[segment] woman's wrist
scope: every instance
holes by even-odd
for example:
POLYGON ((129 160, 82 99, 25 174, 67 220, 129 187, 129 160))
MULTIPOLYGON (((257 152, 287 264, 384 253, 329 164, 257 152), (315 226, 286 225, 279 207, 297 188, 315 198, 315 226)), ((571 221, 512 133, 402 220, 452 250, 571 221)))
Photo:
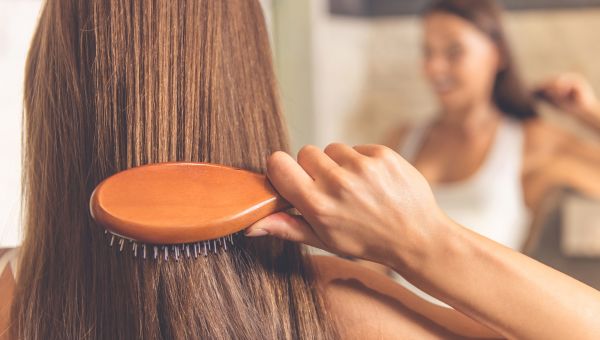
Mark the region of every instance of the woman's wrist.
POLYGON ((439 213, 420 224, 420 228, 415 228, 409 233, 400 238, 397 243, 391 257, 386 264, 401 274, 412 275, 433 263, 439 262, 440 258, 454 252, 453 248, 457 245, 458 238, 461 238, 461 233, 463 228, 458 225, 443 213, 439 213))

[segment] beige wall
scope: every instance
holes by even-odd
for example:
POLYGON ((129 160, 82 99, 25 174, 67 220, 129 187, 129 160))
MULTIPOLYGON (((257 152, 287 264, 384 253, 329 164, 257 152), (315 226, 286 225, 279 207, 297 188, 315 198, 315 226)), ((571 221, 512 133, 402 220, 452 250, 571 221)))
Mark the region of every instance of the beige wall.
POLYGON ((0 149, 2 160, 0 167, 0 247, 12 247, 19 244, 21 239, 20 230, 20 219, 21 135, 22 93, 25 59, 29 44, 42 1, 34 0, 26 1, 0 1, 0 149))
POLYGON ((275 56, 275 62, 282 100, 292 142, 292 151, 297 151, 300 146, 308 143, 312 143, 315 139, 315 112, 313 96, 313 86, 312 57, 313 45, 311 31, 311 9, 309 1, 287 0, 271 0, 272 7, 273 48, 275 56))
MULTIPOLYGON (((420 23, 417 17, 366 19, 331 17, 327 13, 326 0, 311 0, 313 5, 311 27, 313 39, 313 82, 315 117, 315 143, 321 145, 337 140, 353 143, 373 142, 378 141, 387 129, 401 122, 424 119, 435 113, 435 101, 421 75, 420 64, 420 23)), ((574 71, 583 73, 591 79, 595 88, 600 90, 600 39, 597 35, 600 30, 600 10, 578 10, 574 11, 548 11, 514 12, 507 15, 508 29, 517 58, 527 82, 533 84, 547 77, 563 71, 574 71)))

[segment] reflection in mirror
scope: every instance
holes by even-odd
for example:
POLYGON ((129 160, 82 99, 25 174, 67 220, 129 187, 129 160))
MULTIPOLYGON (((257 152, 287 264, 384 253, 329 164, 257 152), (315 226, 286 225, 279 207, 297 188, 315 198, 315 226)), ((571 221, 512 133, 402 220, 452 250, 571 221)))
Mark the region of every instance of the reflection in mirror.
MULTIPOLYGON (((524 251, 567 273, 573 271, 579 261, 600 261, 596 255, 575 250, 581 243, 551 242, 545 235, 557 231, 581 239, 594 234, 589 227, 565 227, 564 221, 587 220, 600 195, 600 105, 595 91, 600 91, 600 55, 594 32, 600 31, 600 1, 505 1, 506 10, 498 2, 487 0, 455 1, 313 0, 308 2, 309 12, 305 28, 310 55, 304 66, 308 74, 303 80, 312 90, 303 98, 286 90, 285 82, 291 66, 279 57, 279 71, 283 78, 283 97, 292 121, 298 119, 297 103, 309 104, 311 109, 302 113, 303 120, 312 132, 309 142, 291 128, 296 146, 308 142, 322 146, 333 140, 351 143, 387 143, 415 165, 431 183, 439 203, 452 218, 482 234, 515 249, 524 251), (574 260, 567 266, 560 266, 566 259, 574 260), (571 208, 584 204, 588 209, 571 208), (550 250, 561 256, 548 256, 550 250)), ((596 287, 600 286, 591 276, 577 276, 596 287)), ((286 36, 277 33, 279 42, 286 36)))
MULTIPOLYGON (((386 16, 409 15, 419 15, 428 5, 428 0, 329 0, 329 6, 331 14, 358 16, 386 16)), ((508 10, 526 10, 539 9, 543 10, 554 9, 587 8, 600 5, 600 0, 529 0, 525 1, 519 0, 502 0, 498 1, 508 10)))

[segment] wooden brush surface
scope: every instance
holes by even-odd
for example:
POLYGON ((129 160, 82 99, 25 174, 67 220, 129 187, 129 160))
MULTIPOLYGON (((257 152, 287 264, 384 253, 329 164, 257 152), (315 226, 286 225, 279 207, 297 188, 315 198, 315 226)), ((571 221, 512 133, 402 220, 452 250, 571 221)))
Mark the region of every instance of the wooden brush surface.
POLYGON ((129 169, 111 176, 98 185, 91 197, 90 207, 93 218, 104 227, 114 233, 138 241, 153 244, 168 244, 189 243, 213 239, 237 232, 266 216, 290 208, 286 201, 280 198, 271 186, 265 176, 248 171, 219 165, 203 163, 160 163, 129 169))

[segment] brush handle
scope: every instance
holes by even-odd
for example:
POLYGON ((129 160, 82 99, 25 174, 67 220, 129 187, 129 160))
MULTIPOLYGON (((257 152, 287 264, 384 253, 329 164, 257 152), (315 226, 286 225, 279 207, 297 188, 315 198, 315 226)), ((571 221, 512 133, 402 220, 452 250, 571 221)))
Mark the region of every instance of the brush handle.
POLYGON ((277 193, 264 175, 216 164, 200 163, 160 163, 129 169, 111 176, 98 185, 90 198, 90 208, 92 216, 100 225, 115 234, 133 240, 153 244, 169 244, 190 243, 220 238, 240 231, 268 215, 291 208, 290 204, 277 193))

